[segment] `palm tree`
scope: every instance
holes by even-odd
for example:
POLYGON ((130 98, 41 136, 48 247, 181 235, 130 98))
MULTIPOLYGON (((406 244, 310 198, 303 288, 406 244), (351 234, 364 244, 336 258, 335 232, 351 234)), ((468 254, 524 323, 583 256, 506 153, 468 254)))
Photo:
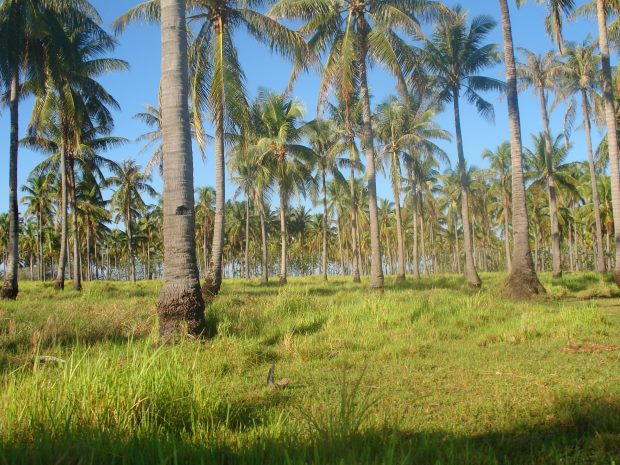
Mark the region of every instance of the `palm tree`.
MULTIPOLYGON (((532 87, 540 101, 541 107, 541 114, 547 147, 546 154, 551 157, 552 152, 552 143, 549 124, 549 116, 547 106, 547 90, 552 90, 556 87, 555 83, 560 65, 552 51, 540 56, 526 49, 521 49, 526 62, 517 64, 517 74, 524 88, 532 87)), ((547 162, 549 204, 551 223, 553 270, 553 278, 561 278, 562 270, 559 229, 556 184, 551 158, 549 158, 547 162)))
MULTIPOLYGON (((329 0, 321 3, 311 0, 280 0, 271 10, 270 14, 304 22, 299 31, 309 38, 309 43, 316 56, 326 56, 319 98, 319 106, 324 101, 329 91, 334 90, 350 111, 358 86, 362 113, 360 137, 366 161, 366 174, 368 189, 371 253, 370 288, 383 289, 383 275, 377 207, 374 142, 367 72, 367 66, 373 62, 381 63, 396 77, 400 93, 408 97, 405 76, 415 68, 414 53, 396 31, 402 31, 411 36, 416 36, 421 32, 416 16, 436 6, 436 2, 421 0, 402 2, 394 0, 329 0)), ((352 126, 349 119, 348 131, 352 126)))
MULTIPOLYGON (((301 36, 258 11, 262 1, 250 5, 242 0, 196 0, 186 4, 191 12, 190 21, 200 23, 197 34, 188 50, 192 75, 190 91, 194 109, 193 122, 199 145, 203 146, 202 127, 202 112, 207 109, 212 117, 215 130, 215 141, 216 203, 211 264, 203 288, 207 294, 218 295, 221 286, 225 220, 225 128, 242 126, 247 123, 248 107, 245 95, 245 77, 239 61, 234 43, 235 32, 242 27, 260 43, 269 44, 272 49, 297 62, 307 61, 308 48, 301 36)), ((121 32, 129 22, 138 20, 151 22, 160 20, 160 0, 149 0, 132 8, 114 23, 117 31, 121 32)))
POLYGON ((146 205, 140 194, 145 193, 154 197, 158 194, 149 183, 150 177, 141 171, 141 167, 137 165, 135 161, 130 159, 123 162, 120 166, 115 174, 107 179, 107 186, 117 187, 111 199, 112 208, 117 212, 116 221, 123 220, 125 224, 125 228, 127 236, 129 268, 129 274, 131 281, 136 281, 136 276, 133 233, 134 219, 140 218, 141 212, 146 210, 146 205))
POLYGON ((185 2, 181 0, 161 0, 162 64, 161 99, 164 170, 163 177, 164 189, 163 226, 164 248, 164 271, 163 284, 157 304, 160 335, 166 339, 184 330, 199 335, 205 329, 204 304, 199 282, 194 231, 195 225, 192 148, 188 104, 188 80, 187 37, 185 17, 185 2))
POLYGON ((260 138, 256 144, 260 152, 261 163, 272 167, 273 176, 278 184, 280 200, 280 224, 281 242, 280 285, 286 284, 287 280, 288 240, 287 217, 288 197, 296 191, 304 194, 309 183, 314 181, 311 175, 314 165, 317 161, 317 156, 312 149, 299 144, 304 133, 301 124, 303 109, 301 102, 285 95, 261 90, 257 98, 261 111, 261 121, 260 138))
POLYGON ((206 275, 207 269, 209 265, 208 254, 208 245, 210 242, 212 231, 212 227, 214 215, 215 191, 212 187, 205 186, 196 189, 196 212, 197 232, 200 232, 200 239, 202 243, 204 274, 206 275))
POLYGON ((480 114, 485 118, 492 119, 494 114, 492 105, 480 96, 479 91, 504 90, 504 84, 498 80, 476 74, 482 70, 497 63, 499 58, 496 44, 482 44, 491 30, 495 27, 496 23, 492 18, 483 15, 473 18, 470 25, 467 24, 467 15, 459 6, 456 9, 443 15, 430 40, 426 41, 424 53, 425 62, 429 70, 435 77, 439 91, 438 97, 442 102, 453 102, 459 171, 462 179, 462 199, 461 203, 464 234, 465 264, 465 276, 469 285, 473 287, 479 287, 481 283, 474 264, 472 234, 469 215, 469 195, 465 181, 466 166, 461 129, 459 100, 462 92, 467 100, 473 103, 480 114))
POLYGON ((583 44, 570 47, 566 52, 566 61, 561 65, 562 91, 561 96, 565 99, 572 99, 573 94, 578 94, 581 98, 581 103, 586 139, 594 215, 595 219, 596 266, 597 272, 602 273, 606 272, 605 257, 603 250, 602 227, 598 194, 595 164, 591 138, 591 107, 598 97, 596 93, 600 82, 600 58, 596 52, 596 44, 586 39, 583 44))
MULTIPOLYGON (((499 0, 502 22, 502 32, 504 47, 504 60, 506 67, 506 89, 509 120, 511 154, 512 192, 512 209, 513 250, 512 269, 506 282, 505 289, 507 295, 512 298, 517 299, 527 298, 545 291, 536 275, 530 247, 528 215, 526 205, 525 183, 523 173, 522 143, 516 69, 512 31, 508 0, 499 0)), ((516 0, 519 5, 523 0, 516 0)))
POLYGON ((327 280, 328 272, 328 230, 331 226, 328 220, 327 195, 327 179, 329 175, 337 182, 345 183, 345 179, 339 169, 339 166, 342 162, 340 156, 347 148, 347 143, 337 131, 333 122, 322 120, 314 120, 306 125, 306 131, 310 145, 315 152, 318 160, 317 166, 321 181, 321 190, 323 207, 322 222, 322 247, 321 270, 325 281, 327 280))
POLYGON ((482 157, 490 161, 490 166, 489 171, 495 180, 500 192, 504 227, 504 238, 505 248, 506 266, 509 274, 512 270, 509 233, 510 195, 511 161, 511 147, 509 142, 505 142, 497 147, 494 151, 486 150, 482 153, 482 157))

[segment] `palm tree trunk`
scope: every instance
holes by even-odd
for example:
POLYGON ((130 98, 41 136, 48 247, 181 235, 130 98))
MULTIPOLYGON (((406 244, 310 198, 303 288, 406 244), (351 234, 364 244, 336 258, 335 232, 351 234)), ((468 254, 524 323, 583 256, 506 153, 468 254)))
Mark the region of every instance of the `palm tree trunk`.
POLYGON ((413 274, 415 279, 420 279, 420 275, 419 266, 420 264, 418 246, 418 211, 417 192, 415 184, 415 180, 413 180, 414 183, 412 193, 412 201, 413 223, 413 274))
POLYGON ((400 175, 399 162, 397 153, 392 153, 392 159, 393 167, 392 182, 393 192, 395 204, 395 208, 397 236, 397 272, 396 281, 399 282, 405 281, 406 277, 405 272, 405 252, 403 232, 401 207, 400 204, 400 190, 399 186, 400 182, 400 175))
POLYGON ((246 193, 246 203, 245 234, 245 238, 244 263, 245 269, 246 279, 250 280, 249 257, 250 223, 250 202, 249 189, 246 193))
MULTIPOLYGON (((92 281, 92 277, 91 250, 91 230, 88 224, 86 227, 86 271, 87 269, 86 278, 88 281, 92 281)), ((95 252, 95 263, 96 261, 96 250, 95 252)))
POLYGON ((201 293, 196 259, 192 149, 188 105, 188 93, 187 38, 184 0, 161 0, 162 64, 162 125, 164 164, 163 182, 164 186, 163 226, 164 266, 163 286, 157 304, 160 335, 166 339, 183 330, 198 335, 205 329, 204 302, 201 293))
POLYGON ((81 267, 79 245, 79 238, 78 217, 76 205, 76 187, 75 180, 74 159, 72 155, 69 155, 69 164, 68 168, 70 197, 69 198, 72 221, 73 249, 72 258, 73 260, 72 267, 73 289, 80 292, 82 288, 81 277, 81 267))
POLYGON ((128 251, 128 259, 129 277, 132 282, 136 282, 135 260, 133 246, 132 218, 131 212, 129 208, 125 214, 126 220, 125 226, 127 231, 128 251))
POLYGON ((328 227, 327 210, 327 200, 326 177, 326 173, 324 168, 322 174, 323 205, 323 221, 322 256, 322 266, 323 280, 327 282, 328 276, 328 272, 327 268, 328 264, 327 250, 328 246, 328 238, 327 231, 328 227))
POLYGON ((459 244, 458 225, 458 216, 455 212, 454 219, 454 223, 455 243, 456 253, 455 257, 457 273, 459 274, 461 273, 460 254, 459 244))
POLYGON ((17 188, 18 188, 18 151, 19 141, 18 137, 19 113, 19 71, 16 70, 13 74, 10 87, 10 125, 9 148, 9 220, 8 243, 8 255, 5 267, 5 275, 4 282, 0 290, 0 299, 16 299, 18 292, 19 230, 19 218, 17 188))
POLYGON ((453 100, 455 123, 456 140, 461 184, 461 206, 464 235, 465 265, 464 270, 464 274, 469 286, 476 288, 481 287, 481 281, 477 273, 474 262, 473 251, 473 240, 470 222, 468 201, 469 191, 466 180, 466 169, 461 130, 459 102, 459 89, 453 89, 453 100))
POLYGON ((64 290, 64 286, 67 258, 67 252, 68 220, 67 216, 68 210, 67 202, 68 204, 67 181, 67 155, 64 140, 60 149, 60 167, 61 189, 61 234, 59 260, 55 285, 55 289, 60 290, 64 290))
POLYGON ((504 188, 502 193, 503 199, 503 208, 504 230, 505 254, 507 272, 510 274, 512 269, 510 248, 509 227, 509 220, 508 216, 509 212, 509 199, 508 192, 504 188))
POLYGON ((262 269, 262 283, 265 284, 268 282, 268 254, 267 231, 263 195, 261 191, 259 200, 260 216, 261 235, 262 269))
POLYGON ((512 270, 506 283, 506 294, 512 298, 517 299, 528 298, 536 294, 543 293, 544 289, 535 273, 529 241, 529 227, 526 203, 522 156, 522 144, 514 49, 509 9, 507 0, 499 0, 502 16, 502 28, 504 47, 504 60, 506 65, 507 99, 509 118, 512 170, 512 217, 513 239, 513 253, 512 270))
POLYGON ((283 285, 287 283, 287 244, 288 240, 286 214, 287 197, 285 189, 281 183, 279 188, 280 194, 280 222, 281 244, 281 254, 280 269, 279 284, 283 285))
MULTIPOLYGON (((367 45, 365 32, 363 32, 361 37, 359 68, 359 80, 362 108, 362 135, 361 139, 366 161, 366 172, 368 191, 371 253, 370 287, 382 291, 384 287, 384 280, 381 253, 380 235, 377 204, 375 165, 375 155, 371 114, 370 99, 367 78, 366 62, 367 58, 367 45)), ((365 25, 360 25, 363 30, 365 25)))
POLYGON ((556 183, 553 164, 552 144, 549 123, 549 118, 547 108, 546 94, 543 88, 539 87, 539 96, 541 103, 541 112, 543 124, 546 148, 546 155, 545 159, 547 172, 548 196, 551 226, 552 262, 553 278, 561 278, 562 274, 560 238, 557 199, 556 183))
POLYGON ((351 208, 351 235, 352 257, 352 272, 353 282, 357 283, 361 282, 359 263, 359 243, 357 239, 358 238, 357 211, 357 202, 355 188, 355 168, 351 165, 350 184, 351 208))
POLYGON ((586 90, 582 88, 581 92, 582 100, 582 108, 588 154, 588 164, 589 168, 592 193, 592 197, 595 219, 596 265, 596 271, 599 273, 606 273, 605 257, 603 250, 602 227, 598 191, 591 139, 591 129, 588 100, 586 90))

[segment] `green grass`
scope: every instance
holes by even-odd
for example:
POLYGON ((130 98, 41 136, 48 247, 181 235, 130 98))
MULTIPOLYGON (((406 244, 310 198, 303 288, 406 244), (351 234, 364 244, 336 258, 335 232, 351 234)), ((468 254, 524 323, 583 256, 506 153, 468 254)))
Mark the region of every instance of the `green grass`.
POLYGON ((186 340, 175 346, 157 346, 154 307, 160 283, 90 283, 81 295, 69 290, 59 295, 50 286, 23 282, 18 302, 0 302, 0 464, 293 464, 620 464, 620 351, 612 345, 620 345, 620 294, 610 280, 593 274, 569 274, 561 281, 542 276, 551 295, 531 303, 513 303, 501 298, 502 275, 484 275, 482 292, 468 290, 459 276, 443 276, 396 284, 390 278, 382 296, 336 277, 326 284, 315 278, 293 279, 286 288, 226 280, 222 294, 208 310, 209 321, 218 333, 206 341, 186 340), (266 387, 267 369, 274 362, 277 377, 291 380, 285 389, 266 387), (38 362, 37 355, 53 355, 66 363, 38 362))

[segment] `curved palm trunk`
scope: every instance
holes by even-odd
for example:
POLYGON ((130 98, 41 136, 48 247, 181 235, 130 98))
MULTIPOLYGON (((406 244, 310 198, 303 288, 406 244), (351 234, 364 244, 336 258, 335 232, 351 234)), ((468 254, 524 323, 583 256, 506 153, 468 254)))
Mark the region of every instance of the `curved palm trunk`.
POLYGON ((10 123, 9 154, 9 210, 8 255, 6 263, 4 283, 0 289, 0 298, 5 299, 16 299, 18 292, 19 228, 18 195, 17 197, 18 175, 17 165, 18 161, 18 136, 19 114, 18 110, 19 102, 19 75, 16 71, 11 79, 10 94, 10 123))
POLYGON ((509 228, 509 220, 508 216, 509 208, 509 197, 507 192, 504 188, 502 194, 503 199, 504 235, 505 249, 505 253, 506 267, 509 274, 512 270, 511 255, 510 251, 509 228))
POLYGON ((78 218, 76 204, 76 188, 75 181, 74 160, 73 156, 69 156, 69 173, 70 181, 69 185, 70 191, 70 207, 72 218, 73 251, 72 259, 73 259, 72 267, 73 289, 80 292, 82 288, 81 277, 81 268, 79 244, 79 237, 78 218))
POLYGON ((350 190, 351 202, 351 234, 352 256, 352 272, 353 282, 357 283, 361 282, 359 262, 359 244, 357 238, 358 227, 357 222, 357 202, 355 190, 355 170, 353 166, 351 166, 350 190))
POLYGON ((250 280, 249 260, 249 256, 250 222, 249 218, 250 216, 250 206, 249 190, 246 194, 246 203, 245 234, 245 242, 244 259, 245 275, 246 279, 250 280))
POLYGON ((266 220, 265 215, 265 211, 262 191, 259 199, 261 235, 262 270, 262 277, 261 282, 264 284, 268 283, 268 254, 267 233, 266 220))
POLYGON ((162 125, 164 164, 164 190, 163 221, 164 268, 163 286, 157 303, 160 337, 169 338, 177 333, 187 331, 193 334, 201 334, 205 328, 204 311, 204 302, 201 294, 196 260, 192 147, 191 142, 188 102, 188 92, 187 39, 185 19, 185 0, 161 0, 162 64, 162 125))
POLYGON ((405 272, 405 252, 403 232, 402 221, 402 216, 400 202, 400 168, 398 164, 398 157, 396 153, 392 153, 392 162, 394 165, 392 178, 392 183, 395 207, 397 234, 397 272, 396 281, 399 282, 405 281, 406 277, 405 272))
POLYGON ((453 89, 453 101, 455 121, 455 127, 461 186, 461 210, 464 234, 464 243, 465 259, 464 274, 469 286, 476 288, 481 286, 481 281, 476 271, 473 254, 473 240, 471 227, 470 223, 468 201, 469 191, 466 184, 465 163, 461 130, 459 102, 459 93, 458 89, 453 89))
POLYGON ((286 216, 287 206, 287 199, 285 190, 281 183, 279 188, 280 198, 280 222, 281 244, 281 254, 280 269, 279 284, 283 285, 287 283, 287 260, 288 256, 287 249, 288 240, 286 216))
MULTIPOLYGON (((216 112, 214 120, 215 132, 215 188, 216 192, 214 226, 212 249, 211 258, 211 263, 203 287, 203 292, 208 296, 212 297, 218 294, 220 290, 222 281, 222 262, 224 242, 225 214, 225 161, 224 138, 224 91, 223 87, 224 77, 221 77, 222 85, 218 97, 220 110, 216 112)), ((221 17, 216 28, 217 40, 220 44, 219 47, 223 48, 223 39, 224 31, 221 17)), ((220 69, 224 64, 220 63, 220 69)))
POLYGON ((596 271, 599 273, 606 273, 605 257, 603 249, 602 226, 598 193, 598 189, 595 170, 591 138, 591 128, 587 95, 586 90, 582 88, 581 92, 582 100, 582 107, 588 154, 588 164, 589 168, 592 193, 592 197, 595 219, 596 256, 596 271))
POLYGON ((328 276, 327 264, 328 260, 327 254, 328 242, 327 231, 328 227, 327 210, 327 201, 326 178, 326 173, 324 168, 322 174, 323 203, 323 215, 322 224, 323 228, 322 249, 322 266, 323 280, 327 282, 328 276))
POLYGON ((504 45, 504 60, 506 64, 507 100, 509 119, 512 169, 512 217, 513 239, 513 253, 512 270, 506 283, 506 291, 509 296, 516 299, 528 298, 539 293, 543 293, 544 289, 535 273, 529 241, 529 231, 528 216, 526 206, 525 187, 523 174, 522 145, 515 61, 510 15, 507 0, 499 0, 502 16, 502 29, 504 45))
POLYGON ((61 189, 61 237, 60 244, 59 261, 55 285, 55 290, 64 290, 64 286, 67 258, 67 252, 68 220, 67 216, 68 210, 67 202, 68 204, 67 181, 67 159, 66 161, 67 155, 65 147, 63 142, 60 152, 60 167, 61 189))
POLYGON ((366 170, 369 204, 370 241, 371 245, 371 256, 370 287, 382 291, 384 287, 384 281, 381 252, 380 235, 378 216, 377 201, 375 169, 375 159, 373 135, 369 91, 368 87, 366 66, 367 50, 366 38, 363 32, 362 37, 361 51, 359 63, 360 79, 360 89, 362 108, 362 136, 361 140, 366 160, 366 170))
POLYGON ((546 148, 546 155, 545 159, 547 172, 548 196, 549 204, 551 227, 552 259, 552 272, 554 278, 561 278, 562 274, 560 238, 557 201, 557 196, 556 183, 553 165, 552 145, 547 107, 546 96, 543 88, 539 86, 539 97, 541 101, 541 112, 543 123, 546 148))

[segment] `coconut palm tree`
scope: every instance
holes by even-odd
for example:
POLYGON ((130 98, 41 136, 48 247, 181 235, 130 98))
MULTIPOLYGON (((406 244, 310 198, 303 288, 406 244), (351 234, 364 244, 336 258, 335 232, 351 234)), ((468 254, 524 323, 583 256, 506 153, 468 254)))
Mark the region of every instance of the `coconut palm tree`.
POLYGON ((497 147, 494 151, 490 150, 486 150, 482 153, 482 157, 490 161, 489 172, 493 178, 499 190, 501 199, 504 235, 505 255, 507 271, 510 273, 512 268, 509 233, 510 221, 509 222, 510 208, 511 158, 511 147, 509 142, 505 142, 497 147))
POLYGON ((153 197, 159 195, 149 183, 151 177, 142 172, 141 167, 132 159, 123 161, 114 175, 107 178, 107 185, 116 189, 111 199, 111 205, 116 214, 115 222, 122 220, 125 224, 125 229, 127 237, 129 268, 129 276, 131 281, 136 281, 136 276, 133 233, 134 225, 134 221, 140 217, 142 212, 146 210, 146 204, 142 198, 142 194, 147 194, 153 197))
MULTIPOLYGON (((512 298, 519 299, 527 298, 544 292, 544 288, 536 275, 530 245, 529 223, 526 202, 525 184, 523 170, 522 144, 515 58, 512 30, 508 0, 499 0, 502 22, 502 34, 504 46, 504 60, 506 68, 506 97, 508 109, 511 153, 512 193, 512 214, 513 248, 512 269, 506 282, 505 289, 507 295, 512 298)), ((523 0, 516 0, 517 4, 521 4, 523 0)))
POLYGON ((566 51, 565 60, 561 66, 561 91, 560 96, 565 100, 571 100, 576 93, 581 97, 581 104, 586 140, 594 216, 595 224, 596 270, 600 273, 606 272, 605 257, 603 250, 602 226, 593 151, 591 137, 591 117, 592 107, 598 99, 597 91, 600 81, 600 58, 597 52, 597 45, 593 42, 586 39, 582 44, 569 47, 566 51))
POLYGON ((192 149, 188 104, 189 93, 188 85, 187 37, 185 17, 185 2, 181 0, 161 0, 162 61, 163 65, 161 83, 162 93, 161 102, 164 169, 163 178, 163 200, 164 274, 162 287, 157 305, 160 335, 166 339, 183 330, 198 335, 205 329, 204 303, 200 287, 196 258, 195 235, 195 222, 192 149))
MULTIPOLYGON (((225 128, 239 127, 247 123, 248 107, 245 95, 245 76, 238 59, 234 36, 242 27, 260 43, 267 44, 274 50, 296 62, 308 62, 309 50, 302 37, 259 11, 262 2, 250 4, 241 0, 194 0, 187 3, 190 22, 198 24, 198 31, 189 48, 189 61, 192 73, 190 92, 194 110, 192 119, 199 146, 203 146, 202 127, 203 111, 208 110, 213 120, 215 131, 215 141, 216 203, 211 264, 203 288, 207 294, 218 295, 222 278, 222 257, 224 242, 225 216, 225 128)), ((158 21, 160 16, 160 0, 149 0, 132 8, 114 22, 117 32, 122 32, 130 21, 158 21)))
POLYGON ((342 138, 342 134, 338 132, 333 122, 328 120, 314 120, 305 126, 307 139, 311 147, 315 152, 318 161, 317 166, 321 182, 321 191, 323 208, 322 221, 322 248, 321 269, 324 280, 327 280, 328 272, 328 230, 330 227, 328 219, 327 196, 327 179, 329 175, 337 182, 345 183, 345 180, 339 168, 343 161, 340 156, 347 150, 347 142, 342 138))
POLYGON ((466 166, 461 129, 460 110, 460 101, 461 93, 468 101, 473 103, 481 116, 491 120, 494 115, 493 106, 479 95, 479 91, 504 90, 504 84, 498 80, 477 74, 482 70, 499 62, 498 48, 496 44, 482 44, 496 23, 492 18, 483 15, 473 18, 470 24, 467 24, 467 15, 458 5, 454 10, 443 14, 431 38, 425 41, 424 60, 430 72, 435 78, 439 91, 438 97, 441 102, 453 102, 458 160, 458 166, 462 179, 462 200, 461 204, 464 235, 465 263, 464 273, 469 285, 473 287, 479 287, 481 283, 474 264, 473 253, 473 242, 469 214, 469 193, 466 187, 465 178, 466 166))
MULTIPOLYGON (((521 49, 525 59, 524 63, 517 63, 517 74, 523 88, 532 88, 541 104, 541 115, 547 147, 546 154, 551 157, 552 151, 552 142, 550 132, 548 107, 547 102, 548 96, 546 91, 555 89, 560 65, 553 52, 548 52, 543 55, 538 55, 526 49, 521 49)), ((551 222, 553 270, 553 276, 559 279, 562 275, 562 270, 559 229, 558 209, 555 177, 553 171, 553 163, 550 157, 547 162, 549 207, 551 222)))
POLYGON ((289 196, 297 191, 303 195, 314 180, 311 174, 317 159, 316 153, 311 149, 299 144, 305 132, 302 128, 301 119, 303 115, 303 107, 300 101, 292 99, 285 95, 261 90, 257 98, 260 109, 260 119, 261 123, 257 145, 260 155, 261 164, 271 166, 273 176, 278 184, 280 201, 280 226, 281 240, 280 285, 286 284, 288 268, 288 240, 287 211, 289 196))

